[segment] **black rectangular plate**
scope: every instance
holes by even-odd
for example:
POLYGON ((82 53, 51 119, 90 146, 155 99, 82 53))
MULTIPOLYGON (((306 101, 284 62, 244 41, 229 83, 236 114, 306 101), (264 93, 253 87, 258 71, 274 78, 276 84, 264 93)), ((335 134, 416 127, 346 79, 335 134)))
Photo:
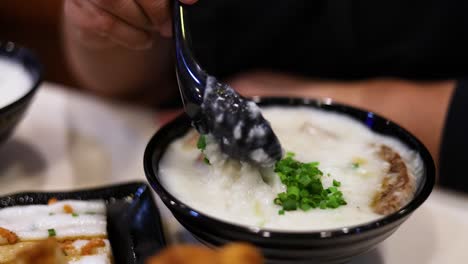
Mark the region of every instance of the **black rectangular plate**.
POLYGON ((115 264, 143 264, 147 257, 155 254, 166 245, 159 212, 156 206, 150 187, 146 184, 142 182, 134 182, 97 188, 63 192, 25 192, 8 195, 0 197, 0 208, 25 205, 47 204, 50 198, 56 198, 59 200, 71 199, 76 200, 102 200, 106 202, 107 212, 107 227, 108 235, 114 257, 115 264))

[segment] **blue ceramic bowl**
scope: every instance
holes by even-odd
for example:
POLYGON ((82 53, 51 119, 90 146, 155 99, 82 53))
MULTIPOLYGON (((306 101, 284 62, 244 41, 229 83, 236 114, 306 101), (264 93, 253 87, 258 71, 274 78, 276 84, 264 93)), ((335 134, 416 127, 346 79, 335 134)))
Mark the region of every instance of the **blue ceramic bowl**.
POLYGON ((429 196, 435 183, 435 166, 430 154, 423 144, 407 131, 394 123, 373 113, 347 106, 326 101, 292 98, 257 98, 258 104, 264 106, 295 106, 316 108, 331 112, 337 112, 351 117, 364 124, 375 132, 397 138, 409 147, 420 154, 424 167, 423 174, 412 201, 396 212, 375 221, 356 226, 312 232, 293 232, 269 230, 256 227, 248 227, 225 222, 201 213, 180 201, 169 192, 161 182, 159 178, 159 163, 168 145, 173 141, 184 135, 191 128, 189 118, 185 115, 180 116, 160 129, 153 137, 147 146, 144 158, 144 165, 147 178, 153 188, 178 221, 199 240, 210 246, 219 246, 232 241, 247 241, 257 246, 263 253, 269 263, 345 263, 355 256, 371 250, 395 231, 429 196))
MULTIPOLYGON (((32 79, 33 80, 32 85, 26 94, 25 94, 15 101, 1 108, 0 109, 0 143, 4 142, 12 133, 28 108, 42 80, 42 67, 35 56, 26 49, 18 47, 12 42, 0 42, 0 60, 10 60, 18 63, 24 67, 32 79)), ((0 95, 1 97, 1 90, 0 95)))

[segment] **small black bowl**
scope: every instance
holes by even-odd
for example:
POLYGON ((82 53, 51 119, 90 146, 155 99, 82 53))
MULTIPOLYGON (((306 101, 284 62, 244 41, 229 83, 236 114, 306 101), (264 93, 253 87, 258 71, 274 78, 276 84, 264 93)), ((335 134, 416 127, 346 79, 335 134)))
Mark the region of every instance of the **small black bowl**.
MULTIPOLYGON (((18 63, 24 67, 32 79, 33 81, 29 91, 15 101, 1 108, 0 109, 0 144, 6 140, 10 136, 28 108, 42 80, 42 66, 34 55, 26 49, 18 47, 12 42, 0 42, 0 60, 10 60, 18 63)), ((1 97, 1 90, 0 95, 1 97)))
POLYGON ((232 241, 248 241, 260 248, 269 263, 345 263, 353 257, 370 250, 393 233, 429 196, 435 183, 435 167, 431 156, 423 144, 407 131, 394 123, 373 113, 340 104, 333 103, 329 100, 316 100, 293 98, 256 98, 257 103, 262 106, 268 106, 309 107, 343 114, 351 117, 365 125, 375 132, 397 138, 410 148, 419 153, 423 162, 423 174, 412 201, 395 213, 375 221, 356 226, 312 232, 297 232, 278 231, 233 224, 208 216, 181 202, 168 191, 159 179, 159 162, 169 144, 183 135, 191 128, 189 118, 185 115, 180 116, 160 129, 150 141, 145 151, 144 162, 146 176, 153 188, 180 223, 199 240, 211 246, 219 246, 232 241))

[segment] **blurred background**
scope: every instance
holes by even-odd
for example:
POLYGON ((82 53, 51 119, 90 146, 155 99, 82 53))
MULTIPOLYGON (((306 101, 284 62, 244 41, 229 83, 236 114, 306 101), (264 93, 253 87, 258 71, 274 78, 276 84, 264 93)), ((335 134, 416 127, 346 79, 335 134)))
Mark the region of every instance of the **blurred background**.
MULTIPOLYGON (((272 29, 273 41, 268 37, 258 42, 259 36, 239 29, 249 27, 250 19, 239 20, 235 12, 230 12, 237 2, 225 0, 225 2, 201 1, 190 22, 194 27, 194 36, 202 36, 194 39, 194 52, 205 56, 197 57, 210 72, 219 77, 229 77, 241 69, 270 68, 285 66, 294 74, 296 67, 311 70, 309 76, 316 77, 333 76, 334 71, 343 77, 340 82, 303 79, 289 79, 281 75, 248 75, 233 79, 231 84, 242 93, 282 95, 316 97, 331 97, 339 101, 380 113, 407 128, 426 144, 438 162, 439 140, 447 108, 440 107, 439 90, 451 91, 455 82, 427 82, 432 79, 443 80, 466 72, 468 60, 456 52, 468 42, 460 32, 466 28, 462 23, 447 26, 449 22, 461 19, 464 14, 454 5, 447 5, 447 10, 438 8, 443 4, 430 1, 423 11, 416 1, 403 9, 399 4, 377 4, 368 7, 360 6, 352 20, 356 25, 360 25, 371 34, 359 34, 359 44, 357 49, 350 52, 343 48, 348 42, 336 41, 339 45, 335 46, 326 44, 334 41, 337 36, 347 38, 346 32, 328 30, 336 19, 339 28, 348 21, 340 15, 350 6, 333 5, 331 1, 308 10, 324 11, 324 16, 316 16, 317 35, 313 37, 323 41, 299 41, 308 37, 286 28, 282 31, 272 29), (395 78, 387 78, 397 71, 397 76, 424 76, 423 81, 410 82, 395 78), (293 48, 298 42, 311 49, 307 57, 303 54, 301 49, 293 48), (214 10, 223 11, 225 15, 220 23, 211 23, 216 19, 214 10), (349 76, 360 75, 355 73, 363 72, 364 80, 351 82, 349 76), (278 47, 286 51, 283 60, 277 60, 278 47), (226 44, 225 40, 242 39, 243 49, 238 47, 239 41, 226 44), (353 60, 339 54, 340 50, 359 59, 353 60), (397 22, 391 21, 397 11, 400 18, 397 22), (338 15, 340 19, 334 16, 327 17, 328 11, 338 15), (428 55, 425 49, 430 50, 431 44, 434 51, 428 55), (403 42, 394 41, 401 34, 403 42), (215 5, 227 5, 226 9, 221 9, 215 5), (204 31, 216 33, 212 34, 196 34, 204 31), (380 62, 380 68, 375 66, 373 61, 380 62), (417 30, 406 29, 412 24, 417 30), (222 43, 223 48, 217 48, 217 43, 222 43), (336 52, 338 57, 328 57, 336 52), (212 10, 207 3, 213 4, 212 10), (271 42, 276 45, 264 45, 271 42), (223 72, 228 68, 232 72, 223 72), (453 63, 452 58, 458 59, 453 63)), ((85 86, 74 78, 66 60, 62 37, 62 10, 63 0, 13 0, 0 3, 0 40, 10 40, 33 51, 46 69, 44 79, 49 84, 55 84, 75 90, 85 86)), ((276 20, 279 24, 298 23, 309 18, 310 14, 306 13, 290 19, 279 16, 285 13, 282 8, 276 20)), ((258 32, 267 28, 271 20, 267 18, 265 23, 259 23, 256 28, 258 32)), ((244 18, 258 16, 252 7, 249 12, 243 13, 244 18)), ((262 0, 251 5, 262 9, 262 0)), ((180 103, 177 93, 173 99, 177 107, 180 103)), ((446 97, 444 103, 448 105, 450 94, 446 97)), ((163 121, 165 116, 161 114, 158 118, 163 121)), ((142 95, 151 99, 158 97, 142 95)), ((312 6, 313 2, 303 1, 312 6)))
POLYGON ((61 37, 61 24, 62 0, 33 1, 27 0, 15 0, 13 1, 2 1, 0 8, 0 35, 3 40, 13 40, 20 45, 31 49, 39 58, 46 68, 45 76, 45 80, 58 83, 64 84, 70 87, 77 87, 69 70, 65 61, 61 37))

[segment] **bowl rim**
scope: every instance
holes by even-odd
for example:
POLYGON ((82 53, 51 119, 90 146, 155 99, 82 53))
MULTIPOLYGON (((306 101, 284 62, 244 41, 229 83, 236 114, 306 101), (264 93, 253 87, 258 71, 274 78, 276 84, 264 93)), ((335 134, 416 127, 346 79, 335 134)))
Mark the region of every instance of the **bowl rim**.
POLYGON ((0 40, 0 59, 4 59, 13 61, 17 62, 24 67, 28 74, 32 79, 32 85, 27 92, 18 98, 14 101, 0 108, 0 115, 9 111, 26 102, 29 98, 33 96, 40 86, 43 80, 43 67, 36 56, 29 50, 23 47, 21 47, 10 41, 6 41, 4 42, 0 40))
MULTIPOLYGON (((181 125, 191 121, 184 112, 160 128, 151 138, 145 150, 143 163, 146 177, 151 186, 168 208, 189 217, 195 221, 219 225, 223 228, 260 237, 269 237, 297 239, 306 238, 329 239, 357 234, 361 234, 384 227, 405 219, 421 205, 430 195, 435 184, 435 165, 431 155, 422 142, 405 129, 390 120, 372 112, 336 102, 329 98, 316 99, 293 97, 263 97, 257 96, 252 99, 261 106, 309 107, 344 114, 362 123, 362 121, 355 118, 351 113, 369 116, 388 127, 393 131, 402 135, 414 145, 411 149, 417 148, 422 161, 424 169, 423 176, 412 200, 396 212, 373 221, 346 227, 310 231, 294 230, 283 230, 264 228, 229 222, 213 216, 208 215, 197 210, 182 202, 171 194, 164 186, 159 179, 159 172, 154 172, 153 160, 156 153, 155 146, 162 143, 164 147, 161 153, 165 152, 169 144, 161 142, 160 138, 165 134, 181 125)), ((401 136, 391 135, 402 141, 401 136)), ((159 162, 163 154, 161 154, 157 162, 159 162)), ((370 128, 373 132, 380 133, 370 128)), ((406 142, 401 142, 409 147, 406 142)))

